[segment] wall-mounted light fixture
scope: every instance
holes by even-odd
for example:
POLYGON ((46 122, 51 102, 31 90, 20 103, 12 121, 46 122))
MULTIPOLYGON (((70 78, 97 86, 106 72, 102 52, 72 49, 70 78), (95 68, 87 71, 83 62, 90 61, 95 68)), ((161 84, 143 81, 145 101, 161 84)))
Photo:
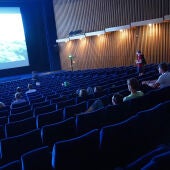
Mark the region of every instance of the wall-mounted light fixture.
POLYGON ((106 28, 105 31, 107 32, 111 32, 123 30, 128 29, 130 29, 130 25, 126 25, 122 26, 114 27, 106 28))
POLYGON ((69 37, 70 40, 82 39, 86 37, 85 36, 84 34, 79 34, 81 35, 77 35, 69 37))
POLYGON ((155 18, 157 19, 146 20, 137 22, 133 22, 131 23, 131 27, 142 26, 148 25, 149 24, 153 24, 162 23, 163 22, 163 18, 155 18))
POLYGON ((69 41, 69 38, 66 38, 62 39, 57 39, 56 42, 59 43, 65 42, 65 43, 69 41))
POLYGON ((105 34, 105 30, 101 30, 101 31, 90 32, 86 33, 85 34, 86 37, 93 36, 97 36, 105 34))

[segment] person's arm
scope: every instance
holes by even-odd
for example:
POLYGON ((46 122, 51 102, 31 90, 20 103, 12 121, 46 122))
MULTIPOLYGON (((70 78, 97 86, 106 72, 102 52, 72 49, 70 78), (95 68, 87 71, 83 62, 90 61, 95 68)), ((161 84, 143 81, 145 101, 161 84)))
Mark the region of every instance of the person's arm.
POLYGON ((96 100, 88 109, 86 112, 87 113, 91 112, 97 109, 98 108, 103 107, 102 101, 100 100, 96 100))
POLYGON ((142 63, 142 62, 141 58, 140 60, 136 60, 136 64, 138 64, 142 63))
POLYGON ((146 81, 143 81, 142 84, 143 86, 145 84, 149 86, 150 87, 155 88, 159 88, 160 84, 158 81, 159 80, 150 80, 146 81))
POLYGON ((93 106, 90 106, 87 111, 84 112, 87 113, 94 111, 92 110, 94 110, 93 106))

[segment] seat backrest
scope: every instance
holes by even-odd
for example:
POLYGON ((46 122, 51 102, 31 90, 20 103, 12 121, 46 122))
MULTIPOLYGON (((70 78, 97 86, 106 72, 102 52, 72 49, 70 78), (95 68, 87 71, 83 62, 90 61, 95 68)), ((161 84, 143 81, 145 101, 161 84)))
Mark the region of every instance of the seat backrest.
POLYGON ((32 118, 28 118, 20 121, 13 122, 6 124, 5 123, 5 127, 6 137, 10 137, 22 134, 23 133, 25 133, 33 130, 36 129, 36 119, 34 117, 30 117, 32 118))
POLYGON ((43 102, 45 101, 45 97, 42 97, 38 98, 30 100, 30 104, 38 103, 43 102))
POLYGON ((26 133, 25 133, 21 135, 16 136, 7 138, 0 140, 0 157, 3 163, 5 163, 19 159, 22 154, 29 151, 42 146, 41 134, 40 129, 37 129, 30 132, 26 133))
POLYGON ((28 101, 27 101, 20 103, 12 104, 12 108, 14 109, 15 108, 22 107, 28 105, 28 101))
POLYGON ((5 130, 3 125, 0 125, 0 139, 6 138, 5 137, 5 130))
POLYGON ((43 126, 48 125, 55 123, 56 123, 63 120, 63 110, 61 109, 59 110, 54 111, 47 113, 41 114, 36 116, 36 124, 37 128, 39 128, 43 126))
POLYGON ((152 150, 153 151, 148 152, 140 157, 136 160, 135 160, 127 165, 126 168, 126 170, 133 170, 140 169, 146 164, 154 157, 157 155, 158 155, 165 152, 169 151, 170 149, 168 146, 164 145, 161 145, 157 147, 152 150))
POLYGON ((138 143, 138 139, 142 141, 140 137, 140 133, 136 130, 137 126, 137 116, 134 116, 120 123, 115 124, 103 127, 100 131, 100 147, 102 155, 103 163, 105 164, 101 165, 106 168, 106 169, 114 166, 118 166, 126 164, 130 159, 134 160, 135 150, 139 151, 139 147, 141 143, 138 143), (113 156, 108 156, 111 155, 113 156))
POLYGON ((48 146, 43 146, 45 147, 38 148, 30 151, 21 155, 21 158, 22 170, 50 170, 52 169, 51 162, 51 154, 49 149, 48 146))
POLYGON ((87 133, 87 132, 96 128, 100 128, 103 124, 101 123, 105 120, 103 120, 105 116, 105 109, 103 108, 101 109, 99 109, 89 113, 84 113, 76 115, 76 127, 78 134, 80 134, 87 133))
POLYGON ((169 151, 165 151, 165 152, 155 156, 152 158, 152 161, 156 163, 156 168, 161 170, 162 169, 170 169, 170 163, 169 165, 170 157, 170 149, 169 151))
POLYGON ((24 112, 22 112, 18 114, 9 115, 8 118, 9 123, 22 120, 24 119, 33 117, 33 111, 32 110, 28 110, 24 112))
POLYGON ((55 169, 61 169, 63 170, 70 169, 78 170, 83 169, 92 169, 92 167, 98 168, 97 166, 99 162, 98 157, 99 136, 99 131, 96 129, 93 130, 81 136, 67 140, 59 141, 61 142, 56 142, 53 147, 52 156, 52 167, 55 169))
POLYGON ((51 112, 56 110, 56 104, 50 104, 50 105, 39 107, 34 110, 34 116, 36 116, 40 114, 51 112))
POLYGON ((84 112, 87 110, 87 103, 85 102, 81 102, 83 103, 75 104, 77 105, 67 106, 65 107, 63 112, 64 116, 64 119, 66 119, 72 116, 74 116, 79 113, 84 112))
POLYGON ((50 100, 46 101, 35 103, 32 104, 32 109, 35 110, 37 108, 50 105, 50 101, 48 101, 50 100))
POLYGON ((59 109, 57 110, 62 109, 67 106, 74 105, 75 103, 75 99, 71 99, 61 102, 57 103, 57 109, 59 109))
POLYGON ((101 150, 104 151, 104 159, 106 159, 106 161, 111 161, 106 164, 108 165, 111 163, 116 165, 120 164, 124 164, 132 161, 138 157, 153 149, 155 147, 163 143, 169 143, 170 139, 169 134, 168 136, 170 129, 169 125, 170 123, 170 117, 169 110, 170 109, 166 110, 170 102, 168 103, 169 102, 161 104, 151 109, 139 112, 134 116, 120 123, 105 127, 103 127, 100 133, 101 137, 101 150), (112 155, 112 161, 108 156, 107 158, 108 153, 112 155), (121 154, 120 151, 120 147, 121 149, 121 154), (114 159, 115 163, 113 161, 114 159))
POLYGON ((67 100, 67 97, 65 96, 61 96, 57 98, 52 98, 51 101, 51 103, 59 103, 67 100))
POLYGON ((26 105, 24 106, 11 109, 10 113, 13 114, 15 114, 23 112, 31 109, 31 106, 30 105, 26 105))
POLYGON ((9 112, 10 108, 10 105, 6 105, 5 107, 1 107, 0 110, 0 114, 1 112, 1 111, 8 110, 9 112))
POLYGON ((65 120, 61 122, 49 125, 43 126, 41 129, 41 134, 43 142, 44 145, 48 145, 48 146, 52 147, 54 143, 60 140, 62 140, 72 138, 76 136, 76 129, 75 122, 75 118, 71 117, 71 118, 65 120))
POLYGON ((4 124, 8 123, 8 116, 3 116, 5 117, 0 117, 0 125, 4 125, 4 124))
POLYGON ((13 161, 6 164, 0 167, 0 170, 20 170, 21 168, 21 164, 19 160, 15 160, 17 161, 13 161))
POLYGON ((10 111, 8 110, 3 110, 1 111, 0 112, 0 117, 8 116, 10 113, 10 111))

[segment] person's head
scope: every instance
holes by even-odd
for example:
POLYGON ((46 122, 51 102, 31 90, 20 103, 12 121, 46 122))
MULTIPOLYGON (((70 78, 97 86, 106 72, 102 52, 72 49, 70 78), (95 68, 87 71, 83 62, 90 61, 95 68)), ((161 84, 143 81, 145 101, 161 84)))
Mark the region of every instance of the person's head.
POLYGON ((16 91, 21 93, 22 91, 21 87, 17 87, 16 91))
POLYGON ((87 91, 84 89, 80 89, 79 93, 79 97, 86 97, 87 95, 87 91))
POLYGON ((18 100, 22 98, 22 96, 20 92, 16 92, 15 95, 15 99, 18 100))
POLYGON ((90 95, 94 94, 94 91, 92 87, 88 87, 87 90, 86 90, 88 95, 90 95))
POLYGON ((118 93, 117 93, 113 95, 112 99, 112 103, 113 105, 122 104, 123 102, 123 95, 122 95, 118 93))
POLYGON ((33 88, 32 84, 28 84, 28 89, 32 89, 33 88))
POLYGON ((98 86, 94 87, 94 93, 101 93, 103 90, 101 86, 98 86))
POLYGON ((162 64, 161 62, 158 66, 159 73, 162 74, 168 71, 168 66, 164 61, 162 64))
POLYGON ((138 55, 142 54, 141 53, 141 51, 139 50, 135 53, 138 55))
POLYGON ((137 91, 139 87, 139 83, 137 79, 135 78, 131 78, 127 80, 128 90, 131 92, 136 92, 137 91))

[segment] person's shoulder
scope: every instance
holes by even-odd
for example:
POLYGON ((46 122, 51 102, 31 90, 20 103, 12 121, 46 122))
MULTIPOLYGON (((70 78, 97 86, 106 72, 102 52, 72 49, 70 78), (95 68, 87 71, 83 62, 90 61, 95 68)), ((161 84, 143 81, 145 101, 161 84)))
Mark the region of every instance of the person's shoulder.
POLYGON ((131 95, 127 95, 129 96, 125 96, 123 99, 123 103, 124 102, 128 100, 131 98, 131 95))
POLYGON ((137 92, 139 96, 143 96, 145 94, 141 91, 137 91, 137 92))

